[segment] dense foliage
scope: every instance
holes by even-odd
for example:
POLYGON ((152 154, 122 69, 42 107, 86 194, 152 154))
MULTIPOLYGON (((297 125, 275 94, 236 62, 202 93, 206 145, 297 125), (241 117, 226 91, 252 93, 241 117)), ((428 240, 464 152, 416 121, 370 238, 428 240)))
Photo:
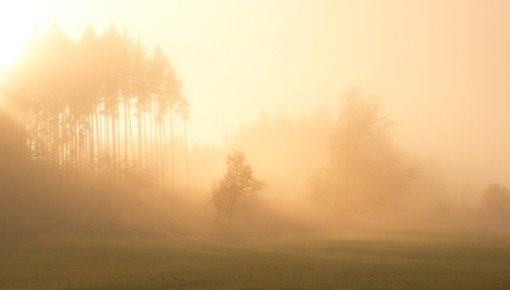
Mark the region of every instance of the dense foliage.
POLYGON ((263 182, 253 177, 252 167, 246 163, 246 159, 243 153, 237 151, 227 156, 226 160, 227 166, 227 170, 219 184, 214 190, 213 193, 212 204, 222 213, 228 215, 232 214, 238 200, 244 196, 251 195, 255 193, 263 188, 263 182))

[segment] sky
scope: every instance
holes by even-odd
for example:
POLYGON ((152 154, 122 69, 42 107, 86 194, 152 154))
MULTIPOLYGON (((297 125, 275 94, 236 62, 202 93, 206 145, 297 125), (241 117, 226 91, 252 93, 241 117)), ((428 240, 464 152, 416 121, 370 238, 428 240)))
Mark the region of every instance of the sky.
POLYGON ((510 83, 510 1, 500 0, 430 0, 426 1, 386 0, 305 1, 301 0, 251 1, 215 0, 206 1, 106 0, 73 1, 69 0, 24 0, 18 1, 0 1, 0 38, 20 42, 34 25, 45 26, 55 21, 73 37, 78 37, 86 25, 90 24, 100 31, 112 24, 145 43, 148 48, 159 45, 166 51, 184 85, 184 93, 191 103, 190 135, 197 141, 221 144, 225 135, 234 133, 240 125, 252 122, 263 112, 267 113, 296 115, 310 113, 318 106, 324 106, 335 112, 342 94, 354 86, 377 98, 384 112, 395 124, 395 133, 401 143, 423 156, 437 156, 457 164, 458 168, 478 167, 494 178, 510 179, 510 83))

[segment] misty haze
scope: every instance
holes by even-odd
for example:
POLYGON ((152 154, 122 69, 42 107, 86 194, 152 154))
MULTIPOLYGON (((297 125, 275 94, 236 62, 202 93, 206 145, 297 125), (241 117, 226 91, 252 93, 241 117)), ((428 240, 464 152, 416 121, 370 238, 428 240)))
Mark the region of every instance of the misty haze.
POLYGON ((0 289, 510 289, 510 16, 510 1, 301 0, 251 1, 219 0, 162 1, 110 0, 8 0, 0 2, 0 289))

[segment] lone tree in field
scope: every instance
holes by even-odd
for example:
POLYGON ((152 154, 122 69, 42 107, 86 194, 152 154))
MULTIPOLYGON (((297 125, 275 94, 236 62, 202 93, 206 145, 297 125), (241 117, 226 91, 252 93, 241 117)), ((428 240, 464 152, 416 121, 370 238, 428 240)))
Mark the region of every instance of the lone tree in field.
POLYGON ((253 177, 253 172, 251 166, 246 163, 246 159, 243 153, 238 151, 235 151, 226 157, 227 170, 219 184, 213 191, 212 203, 219 212, 229 216, 232 214, 236 204, 239 199, 244 196, 251 195, 263 188, 263 182, 253 177))

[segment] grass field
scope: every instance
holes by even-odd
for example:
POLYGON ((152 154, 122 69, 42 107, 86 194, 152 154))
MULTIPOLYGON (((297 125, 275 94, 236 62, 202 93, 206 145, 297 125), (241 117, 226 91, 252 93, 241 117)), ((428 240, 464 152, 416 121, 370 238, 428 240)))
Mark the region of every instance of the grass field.
POLYGON ((348 235, 326 238, 291 238, 260 242, 217 242, 186 239, 121 239, 48 241, 0 244, 0 289, 7 289, 510 289, 510 235, 504 232, 484 231, 458 231, 397 231, 366 235, 348 235))

